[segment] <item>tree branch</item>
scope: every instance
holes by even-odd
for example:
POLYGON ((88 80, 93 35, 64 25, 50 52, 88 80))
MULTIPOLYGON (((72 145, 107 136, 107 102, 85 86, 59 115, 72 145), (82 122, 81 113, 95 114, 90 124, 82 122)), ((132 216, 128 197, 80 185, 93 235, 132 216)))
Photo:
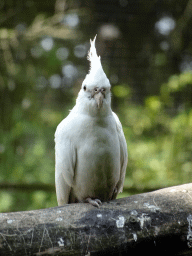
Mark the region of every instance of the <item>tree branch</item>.
POLYGON ((192 183, 180 186, 172 187, 148 193, 136 195, 104 203, 99 209, 87 204, 73 204, 65 206, 25 212, 5 213, 0 214, 0 255, 101 255, 132 255, 142 251, 142 254, 152 255, 156 254, 171 255, 192 255, 192 183))

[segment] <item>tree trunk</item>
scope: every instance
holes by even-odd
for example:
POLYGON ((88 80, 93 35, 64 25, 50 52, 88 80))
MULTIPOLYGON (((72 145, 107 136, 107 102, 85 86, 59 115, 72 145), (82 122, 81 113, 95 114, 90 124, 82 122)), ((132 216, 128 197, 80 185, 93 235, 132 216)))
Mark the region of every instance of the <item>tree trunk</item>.
POLYGON ((104 203, 99 209, 87 204, 73 204, 62 207, 58 207, 32 211, 5 213, 0 213, 0 255, 67 255, 138 255, 160 255, 192 255, 192 183, 184 185, 162 189, 154 192, 146 193, 132 196, 104 203))

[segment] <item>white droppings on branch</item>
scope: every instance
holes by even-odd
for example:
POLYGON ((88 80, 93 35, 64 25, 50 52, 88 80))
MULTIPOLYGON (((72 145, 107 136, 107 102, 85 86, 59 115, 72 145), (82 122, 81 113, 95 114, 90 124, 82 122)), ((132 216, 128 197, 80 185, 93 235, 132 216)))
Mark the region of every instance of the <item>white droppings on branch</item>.
POLYGON ((136 243, 137 240, 137 234, 135 233, 133 233, 133 238, 136 243))
POLYGON ((155 212, 161 210, 161 208, 155 205, 151 205, 148 203, 144 203, 144 207, 148 208, 149 209, 153 212, 155 212))
POLYGON ((138 215, 138 212, 136 210, 132 210, 130 214, 136 216, 138 215))
POLYGON ((64 242, 63 238, 59 238, 58 244, 60 247, 64 247, 64 242))
POLYGON ((8 224, 12 224, 14 221, 15 220, 8 219, 7 222, 8 224))
POLYGON ((140 226, 142 230, 144 228, 144 224, 147 223, 147 224, 151 224, 151 218, 144 213, 141 215, 142 216, 138 218, 140 222, 140 226))
POLYGON ((116 224, 117 228, 123 228, 125 223, 125 218, 122 216, 117 217, 120 219, 116 220, 116 224))
POLYGON ((57 221, 62 221, 64 219, 60 217, 55 220, 57 221))

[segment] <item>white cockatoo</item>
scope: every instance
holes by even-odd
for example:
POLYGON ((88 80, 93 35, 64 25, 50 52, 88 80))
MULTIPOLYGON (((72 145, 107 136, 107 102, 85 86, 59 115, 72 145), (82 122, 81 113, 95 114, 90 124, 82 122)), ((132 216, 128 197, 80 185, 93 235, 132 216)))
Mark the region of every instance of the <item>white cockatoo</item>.
POLYGON ((96 36, 92 42, 90 39, 90 50, 88 54, 88 59, 90 62, 90 70, 83 82, 74 107, 69 114, 57 127, 55 135, 55 155, 56 159, 55 170, 55 177, 57 201, 59 206, 69 203, 86 202, 98 207, 104 201, 114 200, 120 191, 122 193, 128 158, 126 141, 124 135, 121 124, 117 116, 111 109, 111 85, 106 75, 103 70, 100 59, 96 51, 95 44, 96 36))

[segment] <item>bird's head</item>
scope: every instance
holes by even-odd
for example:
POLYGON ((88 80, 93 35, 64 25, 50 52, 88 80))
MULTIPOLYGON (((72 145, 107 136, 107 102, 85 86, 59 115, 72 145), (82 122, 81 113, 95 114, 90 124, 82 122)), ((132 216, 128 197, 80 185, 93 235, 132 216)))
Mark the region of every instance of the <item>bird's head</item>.
POLYGON ((106 75, 103 70, 101 63, 100 56, 98 56, 96 51, 95 44, 96 37, 92 40, 94 41, 90 40, 90 45, 91 43, 90 49, 88 55, 88 59, 90 62, 90 70, 88 74, 86 76, 82 84, 82 86, 78 97, 89 105, 89 108, 93 108, 97 111, 105 110, 106 108, 110 108, 111 102, 111 86, 109 81, 106 75))

